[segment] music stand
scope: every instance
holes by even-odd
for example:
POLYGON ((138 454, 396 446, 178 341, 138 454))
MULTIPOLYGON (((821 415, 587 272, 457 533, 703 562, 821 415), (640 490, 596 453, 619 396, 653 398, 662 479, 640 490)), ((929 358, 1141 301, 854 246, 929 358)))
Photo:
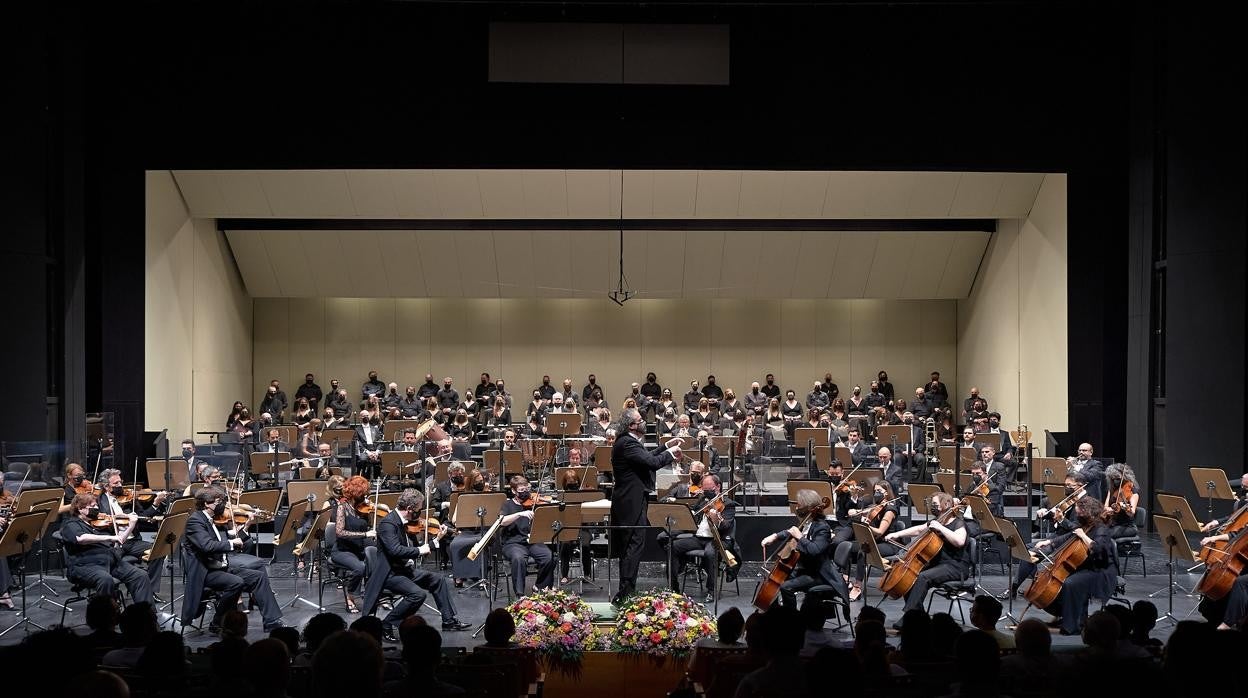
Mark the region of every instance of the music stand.
POLYGON ((249 473, 255 478, 262 475, 269 475, 276 481, 278 474, 277 468, 291 459, 291 453, 286 451, 275 452, 253 452, 249 454, 249 473))
POLYGON ((380 455, 380 470, 383 476, 401 481, 419 479, 417 473, 421 465, 419 453, 415 452, 393 451, 382 451, 380 455))
MULTIPOLYGON (((486 533, 486 520, 493 522, 499 518, 501 507, 508 497, 502 493, 453 493, 450 513, 452 526, 461 531, 475 528, 479 531, 478 540, 486 533)), ((480 564, 479 581, 465 587, 460 594, 479 587, 484 594, 490 597, 492 586, 486 573, 487 555, 479 556, 480 564)))
POLYGON ((548 412, 545 416, 545 420, 543 425, 544 433, 549 437, 557 436, 564 437, 581 434, 582 418, 581 413, 548 412))
POLYGON ((0 638, 21 625, 29 635, 30 625, 41 631, 48 629, 30 620, 28 611, 25 578, 25 559, 34 543, 41 538, 40 533, 48 518, 47 511, 34 511, 13 516, 5 531, 0 537, 0 564, 7 564, 7 557, 19 556, 18 574, 21 586, 22 610, 19 614, 20 620, 0 633, 0 638))
POLYGON ((797 507, 796 495, 799 490, 806 489, 813 490, 821 499, 825 498, 835 503, 831 482, 827 480, 795 480, 786 480, 787 502, 791 513, 796 515, 797 507))
MULTIPOLYGON (((955 473, 949 472, 938 472, 933 474, 934 481, 941 486, 944 491, 952 494, 955 490, 955 485, 958 477, 955 473)), ((961 473, 961 478, 963 482, 970 482, 970 473, 965 471, 961 473)))
MULTIPOLYGON (((929 518, 933 516, 929 505, 931 498, 935 493, 943 491, 940 485, 935 484, 911 483, 908 488, 911 508, 929 518)), ((911 521, 913 525, 914 516, 912 512, 911 521)))
MULTIPOLYGON (((302 466, 298 468, 296 475, 298 480, 316 480, 319 472, 322 470, 322 466, 302 466)), ((331 466, 328 469, 328 477, 343 475, 343 467, 331 466)))
POLYGON ((816 447, 825 447, 829 446, 829 429, 822 427, 796 427, 794 430, 794 447, 805 449, 811 446, 816 447))
MULTIPOLYGON (((39 579, 29 585, 30 589, 40 585, 54 596, 60 596, 44 579, 46 556, 42 554, 46 546, 46 535, 51 523, 59 518, 59 509, 61 502, 61 498, 49 499, 45 493, 41 501, 29 501, 29 511, 20 513, 38 513, 44 516, 43 524, 39 531, 37 538, 40 545, 40 558, 39 579)), ((44 593, 34 605, 38 606, 45 600, 63 608, 63 606, 48 598, 44 593)), ((19 511, 16 507, 13 511, 19 511)))
POLYGON ((14 515, 30 512, 35 507, 47 501, 57 501, 58 509, 64 494, 63 490, 59 488, 40 488, 18 491, 11 510, 14 515))
POLYGON ((503 463, 502 475, 504 483, 512 475, 525 475, 523 453, 518 450, 505 450, 491 449, 483 452, 483 464, 488 472, 499 472, 500 453, 503 463))
POLYGON ((416 429, 420 426, 421 421, 413 419, 401 419, 399 420, 390 420, 385 423, 383 427, 383 440, 393 442, 402 440, 401 433, 409 428, 416 429))
MULTIPOLYGON (((867 599, 867 593, 870 569, 875 568, 886 574, 890 567, 890 563, 880 554, 877 543, 869 526, 861 522, 852 522, 851 527, 855 541, 859 544, 862 554, 866 556, 867 567, 862 584, 862 600, 865 605, 870 605, 867 599)), ((877 606, 885 600, 888 596, 882 595, 875 605, 877 606)))
MULTIPOLYGON (((177 541, 183 536, 186 521, 190 515, 188 511, 173 515, 166 515, 161 521, 150 548, 143 555, 143 560, 147 563, 149 568, 154 563, 170 557, 176 550, 177 541)), ((175 591, 175 578, 173 565, 167 565, 170 587, 165 612, 169 617, 159 623, 162 628, 165 623, 173 623, 180 622, 178 615, 174 613, 175 591)), ((152 589, 154 594, 159 591, 159 580, 157 580, 157 588, 152 589)))
POLYGON ((284 534, 290 532, 290 540, 294 540, 299 527, 313 503, 309 499, 291 500, 287 515, 282 526, 275 531, 273 543, 273 557, 276 557, 277 548, 282 545, 284 534))
MULTIPOLYGON (((649 526, 662 529, 667 532, 668 541, 673 541, 675 532, 693 532, 697 530, 697 525, 693 517, 692 511, 687 504, 650 503, 647 509, 647 518, 649 526)), ((672 545, 668 544, 667 549, 667 569, 668 579, 672 579, 672 545)))
MULTIPOLYGON (((329 516, 332 510, 327 507, 318 513, 312 525, 302 540, 299 545, 301 552, 311 550, 313 557, 308 567, 309 592, 311 587, 313 575, 322 567, 324 554, 320 543, 324 540, 326 528, 329 522, 329 516)), ((298 603, 303 603, 319 612, 324 612, 324 607, 304 597, 298 592, 296 580, 296 594, 285 607, 292 608, 298 603)), ((300 516, 300 520, 304 517, 300 516)))
MULTIPOLYGON (((981 448, 985 445, 992 446, 994 453, 999 453, 1001 449, 1002 437, 1002 433, 978 432, 975 434, 974 443, 981 448)), ((977 459, 979 454, 975 453, 977 459)))
POLYGON ((1068 470, 1068 465, 1064 458, 1046 457, 1032 457, 1031 462, 1031 482, 1035 484, 1063 484, 1068 470))
MULTIPOLYGON (((977 495, 966 495, 963 500, 968 506, 974 520, 980 523, 982 531, 1001 535, 999 521, 990 510, 986 499, 977 495)), ((980 584, 977 577, 975 587, 990 595, 992 594, 980 584)), ((977 574, 980 566, 977 561, 974 567, 977 574)), ((982 550, 979 559, 983 559, 982 550)))
POLYGON ((1214 468, 1193 466, 1188 469, 1197 491, 1205 490, 1208 501, 1208 518, 1213 519, 1213 499, 1228 500, 1233 500, 1237 499, 1227 478, 1225 470, 1218 468, 1214 468))
MULTIPOLYGON (((1010 552, 1010 556, 1008 562, 1007 592, 1013 583, 1015 560, 1032 561, 1032 555, 1024 542, 1020 532, 1014 522, 1007 518, 995 519, 996 530, 1003 538, 1010 552)), ((1017 624, 1020 620, 1012 615, 1014 597, 1017 595, 1012 592, 1009 596, 1006 616, 1017 624)))
POLYGON ((576 473, 576 478, 580 484, 577 489, 582 488, 588 483, 592 485, 592 489, 597 489, 597 469, 593 466, 568 466, 555 468, 555 480, 557 489, 562 489, 561 484, 566 473, 571 472, 576 473))
POLYGON ((592 459, 592 463, 598 470, 600 474, 613 474, 613 470, 611 458, 613 446, 599 445, 595 447, 592 459))
POLYGON ((284 490, 277 488, 267 488, 241 492, 238 497, 238 504, 245 504, 257 509, 276 515, 284 490))
POLYGON ((182 513, 194 511, 195 505, 195 496, 184 496, 176 498, 171 502, 169 507, 165 514, 166 518, 172 516, 182 513))
MULTIPOLYGON (((1173 615, 1173 603, 1175 588, 1180 586, 1174 580, 1176 560, 1193 561, 1199 561, 1198 557, 1190 548, 1180 520, 1175 518, 1155 514, 1153 519, 1163 542, 1166 546, 1168 555, 1168 569, 1169 583, 1167 587, 1168 597, 1168 611, 1157 620, 1165 619, 1177 624, 1180 620, 1173 615)), ((1190 593, 1186 589, 1183 593, 1190 593)))
POLYGON ((1202 533, 1202 525, 1196 518, 1186 497, 1160 492, 1156 492, 1156 497, 1158 504, 1158 515, 1168 516, 1177 519, 1185 531, 1196 533, 1202 533))
POLYGON ((182 458, 169 458, 168 463, 168 471, 171 482, 165 483, 166 462, 163 458, 159 459, 147 459, 146 464, 146 470, 147 482, 150 489, 159 490, 182 491, 190 484, 187 461, 182 458))
POLYGON ((560 496, 565 503, 570 504, 582 504, 588 502, 606 500, 606 492, 596 489, 586 489, 560 492, 560 496))
POLYGON ((529 543, 546 543, 554 547, 554 558, 555 570, 559 569, 561 544, 579 540, 582 516, 580 504, 550 504, 535 507, 530 529, 529 543))
MULTIPOLYGON (((975 448, 952 445, 937 446, 938 466, 941 470, 951 472, 955 471, 954 462, 959 463, 964 470, 969 468, 979 457, 975 448)), ((952 493, 953 488, 946 490, 952 493)))

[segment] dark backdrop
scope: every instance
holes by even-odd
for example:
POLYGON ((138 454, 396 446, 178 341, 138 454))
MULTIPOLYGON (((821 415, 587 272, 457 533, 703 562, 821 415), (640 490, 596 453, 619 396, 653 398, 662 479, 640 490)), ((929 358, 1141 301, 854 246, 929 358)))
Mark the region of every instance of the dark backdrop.
MULTIPOLYGON (((1208 396, 1243 403, 1243 145, 1242 54, 1225 23, 1190 4, 1082 3, 845 3, 829 7, 601 6, 427 6, 415 3, 136 3, 85 10, 31 7, 11 63, 21 68, 14 99, 19 121, 5 215, 15 233, 0 244, 10 284, 23 289, 5 353, 14 417, 0 421, 5 440, 44 434, 46 397, 76 397, 83 410, 114 409, 126 428, 126 453, 137 454, 143 396, 143 170, 153 168, 423 167, 792 168, 1056 171, 1069 173, 1070 423, 1073 434, 1118 457, 1158 436, 1151 419, 1126 424, 1127 404, 1151 414, 1158 375, 1170 380, 1171 429, 1210 423, 1208 396), (486 82, 486 31, 490 20, 709 22, 731 25, 731 84, 725 87, 505 85, 486 82), (1170 240, 1166 307, 1181 310, 1184 324, 1164 328, 1126 312, 1132 293, 1151 288, 1151 265, 1128 266, 1128 248, 1170 240), (1128 390, 1129 337, 1165 336, 1165 364, 1128 390), (86 290, 78 303, 59 286, 81 268, 86 290), (1174 421, 1179 381, 1194 389, 1183 409, 1193 423, 1174 421), (63 372, 74 373, 73 356, 82 363, 80 380, 66 387, 63 372), (1132 224, 1132 212, 1159 210, 1160 214, 1132 224)), ((1242 407, 1236 405, 1215 420, 1226 432, 1199 436, 1201 458, 1229 463, 1243 449, 1242 407)), ((1182 464, 1156 461, 1145 447, 1138 467, 1176 472, 1182 464)), ((1144 365, 1162 352, 1145 348, 1144 365)))

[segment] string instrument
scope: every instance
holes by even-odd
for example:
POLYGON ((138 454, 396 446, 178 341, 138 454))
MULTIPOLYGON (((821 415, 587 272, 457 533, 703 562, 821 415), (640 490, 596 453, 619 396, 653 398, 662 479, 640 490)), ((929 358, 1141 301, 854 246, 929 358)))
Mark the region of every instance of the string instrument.
MULTIPOLYGON (((1248 525, 1248 503, 1241 506, 1230 515, 1225 523, 1223 523, 1208 535, 1212 536, 1235 533, 1248 525)), ((1215 555, 1224 551, 1229 547, 1229 541, 1217 541, 1211 544, 1202 547, 1198 556, 1200 560, 1208 564, 1215 555)))
POLYGON ((1072 534, 1069 540, 1050 557, 1046 561, 1047 565, 1040 568, 1024 596, 1030 605, 1046 609, 1055 601, 1066 579, 1078 569, 1088 557, 1090 550, 1089 546, 1077 535, 1072 534))
MULTIPOLYGON (((918 576, 926 567, 942 550, 945 540, 939 532, 929 527, 906 548, 896 562, 891 565, 880 581, 879 588, 887 597, 895 599, 903 597, 909 592, 918 576)), ((936 521, 943 525, 947 525, 963 514, 966 504, 959 503, 937 517, 936 521)))
POLYGON ((744 483, 737 483, 726 490, 722 491, 693 513, 695 518, 704 513, 709 509, 713 509, 717 512, 722 513, 725 507, 724 498, 735 490, 744 486, 744 483))
POLYGON ((1102 516, 1106 521, 1110 521, 1120 513, 1124 513, 1130 504, 1130 500, 1134 493, 1133 484, 1124 477, 1116 491, 1114 501, 1102 511, 1102 516))
MULTIPOLYGON (((767 577, 760 583, 755 592, 753 606, 764 611, 768 610, 775 602, 779 595, 781 586, 788 580, 797 566, 800 559, 800 553, 797 549, 797 540, 790 536, 774 555, 775 563, 767 577)), ((798 528, 802 528, 815 516, 831 506, 831 500, 825 496, 819 505, 812 508, 800 522, 798 528)))
POLYGON ((1039 518, 1049 518, 1054 512, 1059 512, 1064 515, 1074 503, 1086 493, 1086 485, 1082 485, 1074 491, 1048 509, 1043 509, 1038 512, 1039 518))
POLYGON ((982 497, 987 497, 989 493, 990 489, 989 479, 986 473, 979 484, 974 486, 967 494, 970 495, 976 495, 982 497))
POLYGON ((273 521, 274 517, 273 512, 241 503, 226 506, 221 516, 214 517, 213 521, 217 526, 244 525, 251 523, 261 523, 273 521))
POLYGON ((94 485, 94 483, 87 481, 84 476, 82 481, 76 484, 73 488, 76 494, 93 494, 97 495, 101 493, 101 490, 94 485))
MULTIPOLYGON (((732 568, 738 564, 734 554, 724 545, 719 529, 719 523, 712 521, 708 527, 711 533, 711 537, 715 548, 727 567, 732 568)), ((725 510, 724 497, 738 487, 742 487, 744 483, 739 483, 728 490, 720 493, 699 510, 704 511, 709 509, 721 514, 725 510)))
POLYGON ((435 516, 428 519, 423 518, 410 521, 405 525, 405 530, 409 536, 423 536, 427 533, 433 536, 434 541, 439 540, 449 532, 456 530, 450 523, 441 523, 435 516))
POLYGON ((549 504, 556 503, 554 498, 537 494, 533 492, 530 492, 529 496, 520 504, 527 508, 532 508, 542 504, 549 504))
POLYGON ((362 517, 370 517, 379 514, 384 517, 391 511, 391 507, 383 503, 378 503, 372 498, 367 497, 355 503, 354 508, 357 514, 362 517))
POLYGON ((901 500, 901 497, 897 497, 874 505, 869 509, 859 513, 864 523, 869 523, 879 518, 888 506, 901 500))
MULTIPOLYGON (((102 529, 107 529, 117 527, 124 527, 129 525, 129 519, 127 515, 113 515, 101 513, 87 523, 95 528, 102 529)), ((138 521, 153 521, 152 517, 139 517, 138 521)))
POLYGON ((1211 551, 1207 558, 1206 569, 1194 591, 1214 601, 1220 600, 1229 593, 1235 581, 1248 565, 1248 535, 1240 535, 1222 549, 1205 548, 1211 551))

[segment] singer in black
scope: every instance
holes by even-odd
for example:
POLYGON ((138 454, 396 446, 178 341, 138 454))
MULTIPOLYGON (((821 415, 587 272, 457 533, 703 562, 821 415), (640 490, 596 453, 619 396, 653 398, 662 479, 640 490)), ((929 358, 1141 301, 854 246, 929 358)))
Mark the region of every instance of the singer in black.
POLYGON ((249 536, 244 528, 231 519, 228 530, 221 530, 214 521, 225 514, 227 496, 217 487, 204 487, 195 494, 196 511, 187 517, 182 544, 182 561, 186 578, 182 611, 182 624, 189 624, 202 613, 200 607, 204 589, 217 592, 218 600, 214 616, 210 623, 210 629, 219 628, 223 614, 236 608, 242 592, 246 589, 260 609, 265 632, 282 626, 282 613, 273 593, 266 570, 241 566, 230 559, 230 553, 243 548, 249 536))
POLYGON ((524 595, 527 562, 531 558, 537 567, 535 586, 538 590, 553 587, 555 566, 551 549, 539 540, 530 541, 531 525, 536 501, 529 501, 532 494, 530 484, 523 475, 513 475, 509 481, 513 496, 501 504, 500 513, 503 517, 499 533, 504 557, 508 559, 511 567, 513 592, 518 596, 524 595))
POLYGON ((446 577, 440 574, 433 574, 411 563, 432 550, 428 544, 414 546, 410 544, 406 530, 407 522, 418 521, 424 502, 423 494, 411 488, 402 492, 395 506, 386 517, 378 522, 376 536, 378 553, 369 574, 362 611, 367 615, 377 608, 383 588, 403 597, 383 619, 383 631, 387 640, 397 641, 396 626, 406 618, 416 613, 431 592, 442 617, 442 629, 447 630, 462 630, 472 626, 457 619, 446 577))
MULTIPOLYGON (((647 525, 647 496, 654 488, 654 473, 659 469, 670 465, 681 454, 678 446, 654 453, 647 450, 644 445, 645 424, 637 409, 625 409, 621 414, 619 425, 627 432, 618 437, 612 449, 612 465, 614 473, 614 488, 611 507, 611 525, 616 526, 630 526, 643 527, 647 525)), ((620 589, 611 601, 617 604, 634 591, 646 534, 645 528, 626 528, 612 530, 612 549, 621 553, 620 572, 620 589)))
POLYGON ((122 557, 121 546, 133 530, 137 522, 137 516, 120 517, 116 525, 102 529, 91 526, 98 514, 96 495, 91 494, 76 494, 70 503, 71 518, 62 525, 60 531, 68 561, 67 578, 106 596, 114 596, 118 582, 123 583, 129 591, 133 601, 151 603, 153 599, 151 584, 143 571, 127 562, 122 557))

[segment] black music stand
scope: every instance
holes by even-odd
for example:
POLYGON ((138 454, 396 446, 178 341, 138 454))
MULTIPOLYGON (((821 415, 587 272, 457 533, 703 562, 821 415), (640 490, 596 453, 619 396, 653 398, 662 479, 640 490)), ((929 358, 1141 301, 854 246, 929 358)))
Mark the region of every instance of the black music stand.
MULTIPOLYGON (((320 571, 324 564, 324 552, 321 544, 325 537, 325 532, 332 509, 326 508, 319 512, 312 525, 298 546, 303 550, 312 549, 312 557, 310 562, 307 566, 308 573, 307 580, 310 592, 314 577, 322 573, 320 571)), ((286 604, 285 608, 292 608, 298 603, 303 603, 319 613, 326 609, 318 603, 304 597, 298 591, 298 583, 296 579, 296 592, 294 597, 286 604)), ((318 576, 317 582, 321 581, 318 576)))
MULTIPOLYGON (((452 525, 459 530, 477 527, 480 537, 487 533, 486 520, 493 522, 499 518, 502 505, 507 500, 507 496, 499 491, 490 493, 459 493, 450 513, 452 525)), ((480 561, 480 575, 477 582, 464 587, 459 593, 466 593, 470 590, 478 588, 493 600, 493 592, 494 586, 489 580, 486 567, 489 554, 477 556, 480 561)))
POLYGON ((1197 561, 1198 557, 1191 549, 1184 533, 1182 524, 1178 519, 1160 515, 1154 515, 1154 522, 1167 549, 1168 559, 1167 563, 1169 580, 1167 587, 1168 597, 1168 611, 1157 620, 1168 620, 1176 624, 1180 621, 1173 614, 1173 604, 1175 588, 1181 588, 1174 579, 1175 565, 1178 560, 1189 561, 1197 561))
POLYGON ((47 518, 47 511, 34 511, 17 515, 12 518, 4 533, 0 537, 0 564, 7 564, 7 557, 19 556, 18 573, 21 586, 22 610, 18 613, 20 620, 0 633, 0 637, 20 626, 29 634, 30 625, 41 631, 48 629, 31 620, 28 611, 25 577, 25 559, 34 543, 41 538, 40 533, 47 518))
POLYGON ((581 504, 560 503, 556 504, 540 505, 535 507, 530 529, 530 542, 545 542, 554 547, 554 560, 555 570, 559 570, 561 544, 578 540, 582 523, 581 504), (549 536, 547 541, 547 531, 549 536))
MULTIPOLYGON (((567 437, 581 434, 582 418, 580 413, 551 412, 546 414, 543 427, 546 436, 557 436, 559 443, 556 453, 566 448, 567 437)), ((538 477, 539 486, 545 477, 547 468, 555 461, 555 453, 550 458, 543 462, 538 477)))
MULTIPOLYGON (((33 511, 47 511, 46 503, 53 502, 52 509, 57 510, 62 502, 63 490, 59 488, 38 488, 18 491, 11 509, 11 515, 23 514, 33 511)), ((59 596, 58 592, 46 583, 44 576, 46 572, 46 544, 43 534, 46 530, 47 525, 38 537, 39 547, 39 562, 38 579, 31 583, 30 587, 40 586, 55 596, 59 596)), ((0 594, 5 592, 1 589, 0 594)))
MULTIPOLYGON (((862 594, 861 599, 865 605, 870 605, 867 598, 867 593, 870 571, 871 567, 878 569, 883 573, 887 573, 890 568, 890 563, 880 554, 877 543, 869 526, 863 523, 856 521, 851 523, 851 527, 855 540, 859 544, 861 552, 867 557, 867 568, 862 581, 862 594)), ((882 594, 880 598, 874 605, 878 607, 888 596, 882 594)))
MULTIPOLYGON (((191 512, 182 512, 177 514, 165 516, 162 520, 150 547, 143 556, 149 567, 155 562, 169 558, 177 549, 177 543, 184 533, 185 523, 191 512)), ((173 623, 180 623, 180 616, 174 612, 176 596, 174 565, 166 564, 169 574, 169 594, 164 613, 169 617, 159 621, 161 628, 168 622, 172 630, 173 623)))
POLYGON ((697 525, 693 518, 692 511, 688 505, 682 504, 650 503, 647 508, 647 516, 649 527, 665 529, 669 543, 667 547, 667 565, 666 569, 670 579, 674 577, 672 569, 672 546, 670 542, 674 540, 673 532, 691 532, 696 531, 697 525))
MULTIPOLYGON (((1007 518, 995 519, 998 532, 1003 538, 1010 551, 1010 556, 1007 562, 1008 567, 1007 592, 1013 583, 1015 560, 1021 560, 1032 561, 1032 556, 1014 522, 1007 518)), ((1008 601, 1008 608, 1005 615, 1017 624, 1020 620, 1012 615, 1015 593, 1010 593, 1008 601)))
POLYGON ((1233 501, 1237 499, 1227 478, 1225 470, 1218 468, 1214 468, 1193 466, 1188 469, 1197 491, 1205 490, 1208 501, 1208 518, 1213 519, 1213 500, 1216 499, 1233 501))

